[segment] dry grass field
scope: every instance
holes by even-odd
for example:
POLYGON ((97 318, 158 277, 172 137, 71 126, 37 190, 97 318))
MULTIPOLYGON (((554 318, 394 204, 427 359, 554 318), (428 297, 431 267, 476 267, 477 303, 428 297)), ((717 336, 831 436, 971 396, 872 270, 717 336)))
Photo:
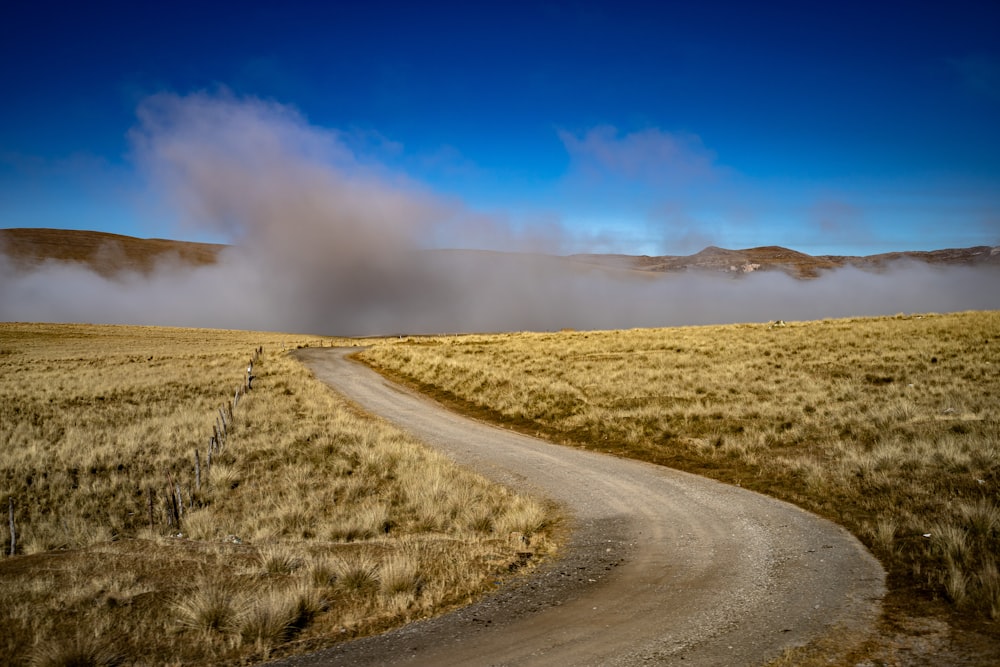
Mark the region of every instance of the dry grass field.
POLYGON ((517 569, 554 549, 549 530, 558 519, 553 511, 459 468, 385 424, 358 414, 285 354, 285 348, 332 343, 313 337, 260 333, 111 326, 0 324, 0 549, 0 652, 6 664, 237 664, 314 648, 423 617, 468 601, 517 569), (254 382, 230 415, 235 389, 244 383, 249 358, 260 345, 264 352, 253 366, 254 382), (224 436, 209 461, 209 438, 224 427, 224 436), (13 537, 8 527, 10 507, 15 521, 13 537))
POLYGON ((890 581, 889 614, 929 613, 998 638, 1000 630, 1000 311, 952 314, 622 331, 420 337, 374 346, 361 355, 369 364, 476 415, 563 443, 638 458, 714 477, 788 500, 842 524, 863 540, 886 566, 890 581))

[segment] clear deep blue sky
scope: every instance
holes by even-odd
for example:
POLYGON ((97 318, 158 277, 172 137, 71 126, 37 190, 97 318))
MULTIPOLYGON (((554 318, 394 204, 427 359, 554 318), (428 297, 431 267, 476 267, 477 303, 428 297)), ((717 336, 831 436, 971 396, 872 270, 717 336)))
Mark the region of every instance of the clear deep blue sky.
POLYGON ((204 3, 11 3, 0 18, 0 226, 96 229, 140 236, 181 232, 157 226, 141 203, 144 178, 135 167, 128 135, 141 101, 156 93, 226 95, 272 101, 296 109, 310 126, 338 132, 362 159, 529 234, 533 224, 562 231, 572 241, 564 249, 679 255, 712 244, 733 248, 777 244, 816 254, 867 254, 891 250, 1000 245, 1000 2, 684 3, 584 2, 337 3, 204 3))

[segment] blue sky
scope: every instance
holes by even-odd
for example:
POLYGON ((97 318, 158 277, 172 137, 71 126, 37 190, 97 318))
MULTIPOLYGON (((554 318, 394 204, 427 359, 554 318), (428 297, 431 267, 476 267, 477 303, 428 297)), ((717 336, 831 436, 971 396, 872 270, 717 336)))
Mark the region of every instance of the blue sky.
MULTIPOLYGON (((137 155, 138 111, 156 95, 270 104, 294 113, 299 123, 351 152, 351 165, 377 170, 383 182, 398 183, 461 207, 467 220, 490 219, 525 237, 558 237, 558 252, 586 251, 684 255, 710 244, 733 248, 778 244, 814 254, 867 254, 895 250, 1000 244, 1000 3, 959 1, 946 3, 630 3, 294 3, 186 5, 20 3, 5 9, 0 38, 0 227, 63 227, 202 240, 231 240, 217 227, 178 227, 168 208, 150 204, 150 171, 137 155)), ((440 233, 430 243, 446 246, 467 242, 468 235, 440 233)))

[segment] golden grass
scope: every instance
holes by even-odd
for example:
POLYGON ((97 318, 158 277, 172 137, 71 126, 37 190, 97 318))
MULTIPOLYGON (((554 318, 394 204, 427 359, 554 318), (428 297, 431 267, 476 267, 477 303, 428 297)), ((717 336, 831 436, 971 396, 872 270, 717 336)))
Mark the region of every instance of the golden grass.
POLYGON ((425 337, 380 343, 360 355, 368 363, 468 411, 564 443, 651 461, 711 476, 783 498, 841 523, 869 545, 887 567, 892 594, 911 601, 946 600, 963 619, 1000 619, 997 577, 1000 531, 1000 312, 947 314, 645 330, 425 337))
POLYGON ((0 652, 10 664, 63 664, 76 659, 100 663, 170 662, 204 664, 236 664, 318 647, 436 613, 479 595, 523 560, 508 534, 489 523, 470 521, 467 513, 500 517, 536 513, 536 519, 519 525, 544 532, 531 545, 541 556, 553 547, 544 530, 555 521, 548 509, 457 467, 384 423, 356 413, 282 350, 333 342, 312 337, 229 331, 0 323, 0 498, 4 512, 0 540, 0 652), (228 435, 208 466, 208 446, 221 406, 229 405, 257 345, 265 351, 254 367, 254 389, 242 398, 226 428, 228 435), (5 514, 11 497, 15 508, 16 556, 7 557, 11 541, 5 514), (201 488, 195 478, 195 450, 199 451, 201 488), (179 492, 180 522, 170 517, 179 492))

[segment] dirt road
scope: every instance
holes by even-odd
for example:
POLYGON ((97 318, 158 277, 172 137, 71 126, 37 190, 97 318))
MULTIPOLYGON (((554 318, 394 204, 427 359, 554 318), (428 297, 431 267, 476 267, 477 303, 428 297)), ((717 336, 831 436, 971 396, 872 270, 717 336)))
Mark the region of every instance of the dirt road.
POLYGON ((875 559, 845 530, 790 505, 738 488, 661 467, 554 445, 455 415, 427 399, 392 384, 364 366, 346 359, 347 350, 301 349, 297 356, 321 379, 363 408, 404 428, 461 463, 514 488, 548 497, 563 505, 572 518, 574 530, 561 558, 491 597, 450 614, 283 663, 291 665, 757 665, 780 654, 783 649, 815 639, 836 625, 855 638, 869 632, 884 591, 884 572, 875 559))

